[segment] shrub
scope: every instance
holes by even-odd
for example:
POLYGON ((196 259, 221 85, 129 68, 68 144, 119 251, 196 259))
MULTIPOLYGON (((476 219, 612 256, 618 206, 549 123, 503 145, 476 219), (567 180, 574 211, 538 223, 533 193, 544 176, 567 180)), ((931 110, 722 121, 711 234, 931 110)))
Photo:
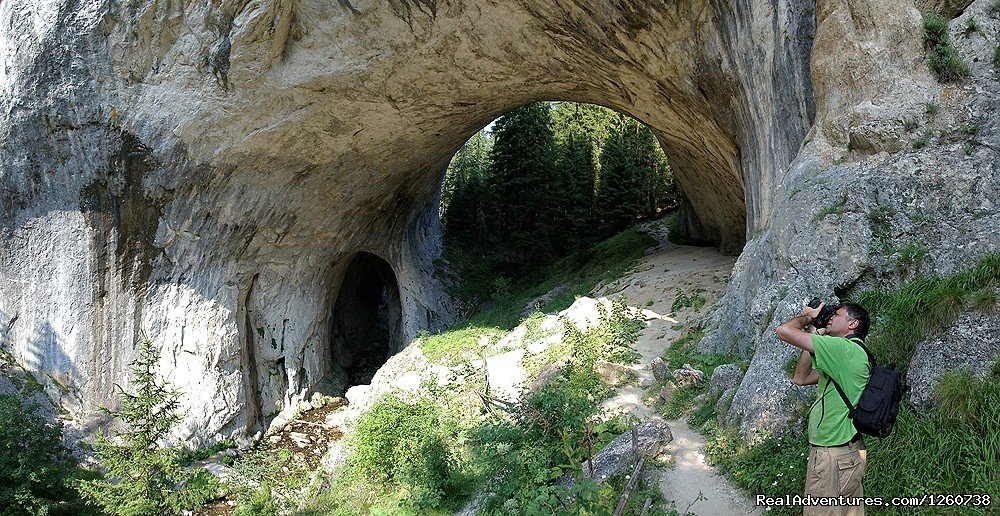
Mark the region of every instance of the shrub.
POLYGON ((14 514, 47 514, 59 505, 60 501, 75 498, 72 482, 75 469, 72 456, 61 444, 61 426, 57 423, 49 423, 39 414, 37 405, 27 403, 19 396, 2 395, 0 399, 0 487, 0 506, 14 514))
POLYGON ((923 17, 925 47, 930 50, 929 62, 931 70, 940 82, 958 81, 971 75, 969 67, 961 58, 950 42, 947 34, 948 20, 939 14, 925 13, 923 17))
MULTIPOLYGON (((807 456, 809 445, 805 435, 797 436, 788 433, 777 436, 770 436, 754 446, 746 446, 734 429, 716 429, 710 434, 706 449, 707 459, 738 486, 750 493, 772 497, 804 493, 807 456)), ((796 511, 786 507, 770 507, 770 512, 776 514, 801 514, 801 507, 796 511)))
POLYGON ((233 474, 228 483, 237 501, 236 514, 241 515, 254 516, 275 515, 295 509, 303 500, 306 494, 303 489, 308 481, 310 470, 306 462, 297 459, 293 453, 284 449, 275 450, 259 445, 240 456, 232 465, 233 474))
POLYGON ((1000 45, 998 45, 995 50, 994 53, 993 60, 993 64, 996 68, 1000 68, 1000 45))
POLYGON ((948 19, 941 15, 936 13, 923 13, 923 20, 924 34, 923 38, 927 49, 930 49, 940 44, 947 43, 948 39, 947 29, 948 27, 948 19))
POLYGON ((363 482, 398 505, 422 510, 444 506, 464 498, 462 478, 454 457, 446 444, 447 440, 437 408, 430 398, 422 398, 410 403, 389 395, 360 418, 351 441, 353 448, 345 478, 355 483, 363 482))
MULTIPOLYGON (((1000 459, 1000 392, 1000 367, 995 365, 990 376, 985 379, 975 378, 963 371, 949 373, 942 378, 935 392, 937 404, 930 414, 920 415, 903 406, 892 435, 882 440, 868 439, 869 472, 865 476, 865 494, 885 497, 921 495, 925 493, 979 493, 988 495, 995 501, 1000 495, 1000 485, 997 481, 996 465, 1000 459)), ((959 514, 979 514, 983 507, 966 506, 954 509, 959 514)), ((909 514, 910 510, 886 508, 883 514, 909 514)))

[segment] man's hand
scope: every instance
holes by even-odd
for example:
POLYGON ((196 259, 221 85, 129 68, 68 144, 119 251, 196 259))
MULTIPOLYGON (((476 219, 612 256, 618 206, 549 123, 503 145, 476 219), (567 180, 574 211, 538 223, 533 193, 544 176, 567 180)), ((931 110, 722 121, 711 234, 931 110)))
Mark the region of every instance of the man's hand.
POLYGON ((803 329, 805 327, 811 324, 824 305, 822 302, 817 308, 804 307, 800 315, 784 323, 776 328, 776 332, 780 340, 781 340, 810 353, 814 351, 810 334, 803 329))
POLYGON ((825 305, 825 302, 821 302, 819 306, 815 308, 812 308, 807 306, 803 307, 802 311, 800 316, 808 316, 810 323, 821 313, 822 309, 825 305))

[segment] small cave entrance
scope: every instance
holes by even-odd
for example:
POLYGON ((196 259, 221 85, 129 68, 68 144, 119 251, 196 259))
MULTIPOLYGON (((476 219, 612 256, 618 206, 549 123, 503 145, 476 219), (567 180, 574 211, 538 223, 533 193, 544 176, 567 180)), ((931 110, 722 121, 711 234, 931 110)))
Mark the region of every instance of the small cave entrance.
POLYGON ((401 347, 401 308, 398 284, 392 269, 386 261, 372 253, 360 252, 351 259, 346 269, 333 311, 332 334, 331 338, 333 357, 346 374, 346 388, 371 383, 372 377, 391 355, 399 351, 401 347))

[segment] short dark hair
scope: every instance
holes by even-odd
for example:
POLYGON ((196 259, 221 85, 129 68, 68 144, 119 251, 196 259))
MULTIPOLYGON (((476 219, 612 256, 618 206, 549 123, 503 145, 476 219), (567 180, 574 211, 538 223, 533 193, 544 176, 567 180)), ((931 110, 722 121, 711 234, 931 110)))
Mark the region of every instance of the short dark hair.
POLYGON ((860 305, 855 303, 846 302, 840 304, 837 308, 845 308, 848 316, 852 319, 857 320, 859 323, 854 331, 854 335, 861 339, 865 339, 869 331, 870 325, 870 318, 866 309, 860 305))

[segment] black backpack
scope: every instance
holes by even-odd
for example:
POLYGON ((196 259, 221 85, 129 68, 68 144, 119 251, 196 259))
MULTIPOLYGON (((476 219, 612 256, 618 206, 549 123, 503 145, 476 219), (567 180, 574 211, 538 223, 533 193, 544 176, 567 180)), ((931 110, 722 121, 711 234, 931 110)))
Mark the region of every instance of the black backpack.
POLYGON ((852 419, 855 427, 860 433, 881 438, 887 437, 891 432, 899 411, 899 406, 905 387, 900 374, 894 370, 894 363, 886 366, 878 366, 872 354, 864 345, 860 339, 852 338, 867 354, 871 370, 870 376, 856 406, 852 406, 847 396, 837 382, 830 378, 849 410, 848 417, 852 419))

